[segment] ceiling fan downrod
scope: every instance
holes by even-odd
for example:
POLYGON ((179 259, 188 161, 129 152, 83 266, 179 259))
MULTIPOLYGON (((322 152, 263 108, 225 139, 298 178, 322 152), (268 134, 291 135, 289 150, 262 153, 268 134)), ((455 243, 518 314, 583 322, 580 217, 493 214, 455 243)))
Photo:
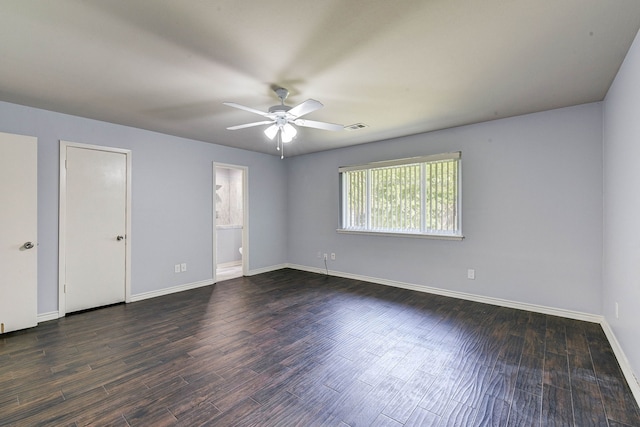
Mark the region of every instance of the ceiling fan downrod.
POLYGON ((274 89, 274 91, 278 97, 281 101, 281 104, 284 105, 284 102, 287 97, 288 97, 289 93, 289 92, 287 89, 279 87, 279 88, 274 89))

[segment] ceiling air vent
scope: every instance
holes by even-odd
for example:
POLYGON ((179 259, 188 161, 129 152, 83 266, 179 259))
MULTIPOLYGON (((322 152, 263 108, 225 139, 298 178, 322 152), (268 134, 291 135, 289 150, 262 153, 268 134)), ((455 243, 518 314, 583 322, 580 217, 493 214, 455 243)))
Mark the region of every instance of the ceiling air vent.
POLYGON ((348 125, 344 126, 344 129, 348 131, 352 131, 359 130, 363 128, 369 127, 369 126, 363 123, 355 123, 357 124, 348 125))

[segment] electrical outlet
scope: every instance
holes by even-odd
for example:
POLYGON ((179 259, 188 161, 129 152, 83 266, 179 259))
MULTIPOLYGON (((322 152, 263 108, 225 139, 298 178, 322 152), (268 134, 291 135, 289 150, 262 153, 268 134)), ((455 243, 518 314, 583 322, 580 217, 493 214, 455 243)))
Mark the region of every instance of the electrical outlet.
POLYGON ((615 315, 616 319, 619 319, 619 305, 617 301, 615 304, 615 315))
POLYGON ((473 269, 468 269, 467 274, 467 278, 471 280, 474 280, 475 278, 475 270, 473 269))
POLYGON ((322 255, 321 251, 318 251, 317 253, 317 257, 319 260, 322 256, 322 255))
POLYGON ((181 273, 182 272, 186 272, 187 270, 187 265, 186 263, 182 263, 180 266, 181 273))
POLYGON ((180 264, 176 264, 174 267, 174 271, 175 273, 179 273, 181 272, 181 268, 180 264))
POLYGON ((324 260, 327 260, 328 259, 328 255, 329 254, 325 253, 323 255, 324 260))
POLYGON ((335 253, 331 253, 331 260, 335 260, 334 261, 336 260, 336 255, 335 253))

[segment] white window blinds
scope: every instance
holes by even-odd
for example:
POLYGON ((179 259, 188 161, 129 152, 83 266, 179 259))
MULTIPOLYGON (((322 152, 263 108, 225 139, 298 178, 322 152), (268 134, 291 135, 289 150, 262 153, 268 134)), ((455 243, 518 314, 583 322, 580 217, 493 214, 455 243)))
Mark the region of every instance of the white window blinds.
POLYGON ((339 171, 341 179, 342 191, 341 209, 343 230, 412 234, 461 236, 460 223, 460 152, 381 162, 364 165, 340 167, 339 171))

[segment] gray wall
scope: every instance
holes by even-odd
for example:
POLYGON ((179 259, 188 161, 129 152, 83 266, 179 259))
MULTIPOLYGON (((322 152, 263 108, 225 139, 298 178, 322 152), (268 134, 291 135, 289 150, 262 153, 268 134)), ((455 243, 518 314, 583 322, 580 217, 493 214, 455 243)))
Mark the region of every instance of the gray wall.
POLYGON ((336 252, 337 260, 329 262, 329 270, 439 288, 447 290, 593 314, 601 314, 602 230, 602 134, 601 104, 596 103, 512 118, 292 158, 288 160, 288 261, 302 266, 323 268, 323 261, 317 258, 317 252, 336 252), (454 151, 462 150, 462 206, 463 242, 415 238, 336 234, 339 219, 338 166, 454 151), (476 280, 466 279, 468 268, 476 269, 476 280))
POLYGON ((615 334, 636 376, 640 375, 640 342, 637 329, 640 324, 640 166, 640 122, 639 118, 640 106, 640 40, 637 36, 618 74, 605 99, 604 110, 604 239, 603 310, 605 317, 615 334), (619 319, 615 315, 615 303, 619 303, 619 319))
POLYGON ((286 205, 286 189, 273 183, 284 182, 287 173, 278 157, 240 150, 52 112, 0 102, 0 131, 36 136, 38 140, 38 314, 58 311, 58 222, 59 140, 132 149, 132 295, 212 279, 213 161, 248 167, 249 207, 250 271, 286 263, 286 225, 281 208, 286 205), (177 275, 173 270, 174 264, 187 262, 188 271, 177 275))

